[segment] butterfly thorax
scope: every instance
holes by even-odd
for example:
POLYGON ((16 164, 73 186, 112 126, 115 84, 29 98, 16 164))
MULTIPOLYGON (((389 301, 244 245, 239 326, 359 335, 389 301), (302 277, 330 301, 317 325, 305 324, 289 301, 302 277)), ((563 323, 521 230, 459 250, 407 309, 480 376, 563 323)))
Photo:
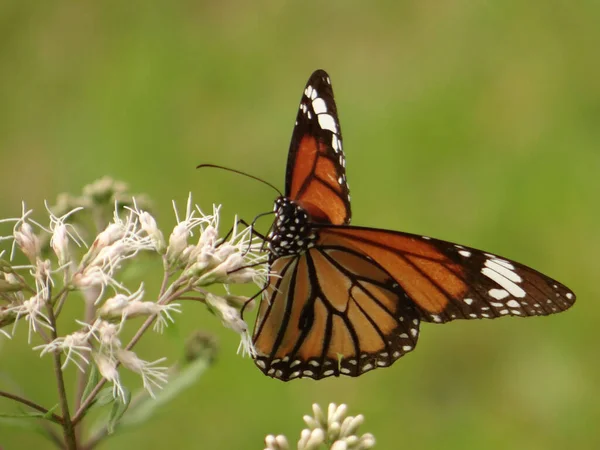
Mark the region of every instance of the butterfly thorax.
POLYGON ((276 199, 274 206, 275 220, 272 229, 268 236, 269 250, 276 257, 280 257, 300 254, 314 246, 318 237, 315 231, 310 224, 309 216, 305 209, 295 202, 285 197, 280 197, 276 199))

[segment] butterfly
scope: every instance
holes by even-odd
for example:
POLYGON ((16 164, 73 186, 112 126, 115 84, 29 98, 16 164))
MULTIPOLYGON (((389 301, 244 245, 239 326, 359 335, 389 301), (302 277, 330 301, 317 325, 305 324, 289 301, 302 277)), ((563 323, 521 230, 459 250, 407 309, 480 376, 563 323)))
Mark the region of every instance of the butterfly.
POLYGON ((274 205, 275 220, 266 240, 269 253, 270 274, 261 299, 253 336, 256 364, 266 375, 285 381, 300 378, 318 379, 343 375, 355 377, 380 367, 387 367, 417 346, 421 322, 444 323, 457 319, 491 319, 506 316, 528 317, 558 313, 571 307, 575 301, 575 294, 562 284, 525 265, 476 249, 420 235, 350 225, 351 209, 341 131, 330 78, 324 70, 317 70, 311 75, 303 92, 288 155, 284 195, 277 198, 274 205))

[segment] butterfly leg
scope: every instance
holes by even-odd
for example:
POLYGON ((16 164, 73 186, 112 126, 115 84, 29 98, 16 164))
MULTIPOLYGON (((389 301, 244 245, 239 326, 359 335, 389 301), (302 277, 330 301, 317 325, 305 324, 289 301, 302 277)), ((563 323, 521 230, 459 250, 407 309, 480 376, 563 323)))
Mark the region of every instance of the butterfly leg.
POLYGON ((247 307, 251 302, 262 294, 268 287, 268 283, 266 283, 265 286, 254 295, 244 302, 244 304, 241 309, 240 312, 240 316, 243 321, 243 316, 244 312, 247 307))

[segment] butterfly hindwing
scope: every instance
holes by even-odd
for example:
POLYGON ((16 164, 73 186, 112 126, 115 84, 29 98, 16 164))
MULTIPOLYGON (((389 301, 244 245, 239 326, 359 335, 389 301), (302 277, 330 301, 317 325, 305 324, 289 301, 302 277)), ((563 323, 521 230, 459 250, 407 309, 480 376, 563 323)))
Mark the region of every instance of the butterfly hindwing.
POLYGON ((265 374, 284 380, 306 377, 315 379, 341 375, 356 376, 376 368, 388 366, 416 346, 420 321, 417 309, 412 303, 400 300, 404 294, 395 282, 380 266, 363 255, 354 251, 327 246, 321 246, 298 256, 277 259, 272 268, 273 272, 260 307, 253 340, 257 352, 256 363, 265 374))
POLYGON ((346 180, 345 159, 342 143, 342 136, 330 79, 325 71, 317 70, 310 77, 302 95, 293 133, 288 157, 286 177, 286 197, 299 203, 307 210, 315 222, 337 224, 349 224, 351 216, 349 190, 346 180))

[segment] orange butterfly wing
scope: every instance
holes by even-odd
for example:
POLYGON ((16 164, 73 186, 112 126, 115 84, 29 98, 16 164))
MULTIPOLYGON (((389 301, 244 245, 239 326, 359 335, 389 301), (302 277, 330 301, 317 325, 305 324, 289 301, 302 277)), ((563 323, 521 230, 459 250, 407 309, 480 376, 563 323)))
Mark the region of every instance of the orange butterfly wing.
POLYGON ((360 252, 378 262, 399 284, 408 297, 419 309, 422 320, 439 323, 459 319, 492 318, 510 315, 522 317, 553 314, 567 309, 575 302, 575 294, 560 283, 525 265, 479 250, 448 242, 406 233, 360 227, 317 227, 322 245, 336 245, 360 252))
POLYGON ((478 250, 443 241, 410 234, 377 229, 345 226, 314 226, 319 236, 317 245, 302 254, 276 259, 272 266, 272 274, 259 311, 253 342, 258 353, 256 363, 265 374, 284 380, 305 377, 317 379, 334 375, 357 376, 374 368, 388 366, 416 346, 420 321, 443 323, 457 319, 497 318, 507 315, 523 317, 556 313, 568 309, 575 301, 575 294, 562 284, 524 265, 478 250))
POLYGON ((265 374, 287 381, 296 378, 307 377, 316 379, 340 375, 357 376, 375 368, 388 366, 416 346, 419 328, 418 312, 412 303, 400 300, 403 294, 398 285, 381 267, 360 253, 326 246, 318 246, 301 255, 279 258, 274 262, 268 287, 260 306, 253 341, 257 352, 256 363, 265 374))
POLYGON ((336 224, 349 224, 351 217, 349 190, 346 180, 344 155, 342 145, 342 136, 330 79, 326 72, 318 70, 311 75, 303 92, 292 137, 287 163, 285 196, 301 205, 311 216, 313 222, 336 224))
POLYGON ((493 318, 508 315, 520 317, 551 314, 568 309, 575 302, 575 294, 562 284, 524 265, 468 247, 412 234, 375 229, 349 226, 351 212, 340 126, 330 80, 324 71, 318 70, 310 77, 302 97, 288 157, 286 180, 286 195, 275 201, 276 219, 268 239, 271 272, 258 313, 253 339, 256 350, 255 364, 267 375, 284 380, 305 377, 316 379, 336 375, 358 376, 377 367, 388 366, 416 346, 421 321, 442 323, 457 319, 493 318))

